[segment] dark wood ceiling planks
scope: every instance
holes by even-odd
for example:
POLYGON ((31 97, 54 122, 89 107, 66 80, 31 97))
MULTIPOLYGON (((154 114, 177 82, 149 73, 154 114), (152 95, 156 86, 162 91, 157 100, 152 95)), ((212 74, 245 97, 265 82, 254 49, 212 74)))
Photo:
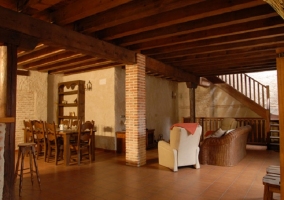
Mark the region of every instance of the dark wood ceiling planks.
MULTIPOLYGON (((104 0, 100 1, 84 0, 29 0, 25 1, 5 0, 0 0, 0 6, 18 12, 19 16, 27 15, 50 25, 50 29, 56 30, 58 34, 57 39, 53 32, 46 32, 47 35, 37 35, 36 30, 32 30, 8 27, 0 19, 0 43, 11 42, 19 45, 18 64, 18 69, 35 70, 45 72, 71 74, 111 67, 119 67, 132 62, 131 58, 136 52, 147 56, 148 60, 146 68, 146 73, 178 81, 189 81, 198 77, 225 74, 256 72, 276 69, 276 48, 284 47, 284 21, 269 4, 260 0, 216 0, 212 1, 198 0, 187 1, 183 0, 104 0), (56 26, 63 28, 57 30, 56 26), (61 39, 59 43, 54 42, 61 39), (64 41, 65 36, 68 40, 64 41)), ((6 17, 0 13, 1 18, 6 17)))

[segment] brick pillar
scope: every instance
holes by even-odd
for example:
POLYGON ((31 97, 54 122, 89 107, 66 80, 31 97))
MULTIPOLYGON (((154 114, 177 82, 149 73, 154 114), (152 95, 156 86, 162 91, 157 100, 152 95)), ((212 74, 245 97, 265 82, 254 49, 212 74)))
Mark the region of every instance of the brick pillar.
POLYGON ((137 53, 137 64, 133 65, 126 65, 126 84, 125 82, 126 88, 126 165, 139 166, 146 164, 146 94, 145 87, 146 89, 145 80, 145 56, 137 53))

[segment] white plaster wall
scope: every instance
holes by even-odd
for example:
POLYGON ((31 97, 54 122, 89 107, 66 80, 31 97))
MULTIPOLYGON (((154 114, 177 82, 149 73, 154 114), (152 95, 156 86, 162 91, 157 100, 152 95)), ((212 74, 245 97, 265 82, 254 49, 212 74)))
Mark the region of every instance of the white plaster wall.
POLYGON ((277 115, 279 114, 278 109, 278 94, 277 75, 277 71, 275 70, 271 71, 269 71, 254 73, 250 73, 246 74, 249 75, 251 77, 264 85, 268 85, 270 90, 270 112, 273 114, 277 115))
POLYGON ((24 142, 23 125, 23 120, 36 120, 34 119, 46 121, 47 119, 47 84, 48 86, 47 77, 47 73, 43 73, 35 71, 30 71, 30 76, 17 76, 17 93, 16 116, 16 139, 15 143, 16 149, 18 143, 24 142))
POLYGON ((1 187, 0 192, 0 197, 1 199, 3 195, 4 179, 4 145, 6 129, 6 124, 4 123, 0 123, 0 189, 1 187))
POLYGON ((48 106, 47 121, 51 123, 52 122, 54 121, 57 124, 59 124, 58 120, 57 122, 58 102, 58 83, 63 82, 63 76, 62 74, 56 75, 48 75, 48 106))
MULTIPOLYGON (((108 69, 100 70, 84 73, 73 75, 63 76, 63 82, 75 80, 85 80, 86 84, 89 80, 92 84, 92 91, 85 91, 85 120, 94 120, 97 131, 96 134, 96 148, 100 148, 112 150, 115 150, 115 129, 116 131, 115 122, 115 68, 110 68, 108 69)), ((56 89, 55 95, 57 95, 57 91, 56 89)))
POLYGON ((171 125, 178 122, 178 100, 177 96, 173 97, 173 93, 177 94, 178 90, 178 83, 164 79, 151 76, 146 76, 146 127, 149 129, 155 129, 155 138, 158 139, 159 134, 163 135, 163 139, 167 141, 169 140, 169 134, 171 125))

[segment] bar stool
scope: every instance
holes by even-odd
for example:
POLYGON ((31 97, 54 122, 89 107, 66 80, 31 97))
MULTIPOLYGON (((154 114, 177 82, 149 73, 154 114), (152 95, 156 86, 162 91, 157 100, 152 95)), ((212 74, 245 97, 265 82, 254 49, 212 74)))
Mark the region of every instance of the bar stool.
POLYGON ((19 196, 21 196, 22 187, 23 177, 23 170, 27 169, 30 169, 31 178, 32 186, 33 184, 33 173, 36 172, 38 182, 40 190, 41 190, 40 184, 40 180, 37 163, 36 161, 35 150, 35 143, 22 143, 18 144, 19 149, 17 162, 15 172, 14 179, 15 183, 18 175, 20 176, 19 191, 19 196), (24 159, 26 154, 29 154, 30 160, 30 168, 26 168, 24 169, 24 159), (18 174, 19 163, 21 162, 21 164, 20 174, 18 174), (33 169, 33 165, 32 160, 34 161, 35 171, 33 169), (20 160, 21 158, 21 161, 20 160))

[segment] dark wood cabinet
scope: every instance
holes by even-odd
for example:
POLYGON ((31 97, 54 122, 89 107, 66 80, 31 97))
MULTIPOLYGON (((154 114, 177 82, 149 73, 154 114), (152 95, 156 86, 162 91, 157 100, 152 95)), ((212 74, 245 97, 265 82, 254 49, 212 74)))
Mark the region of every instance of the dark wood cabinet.
MULTIPOLYGON (((125 139, 126 137, 125 131, 120 131, 116 132, 116 139, 117 149, 117 153, 125 153, 126 151, 125 139)), ((156 145, 154 133, 155 129, 146 129, 146 149, 148 149, 156 147, 156 145)))
POLYGON ((146 129, 146 149, 148 149, 156 147, 155 136, 154 131, 156 130, 154 129, 146 129))
POLYGON ((85 81, 79 80, 75 80, 77 81, 62 82, 58 84, 58 104, 57 120, 58 125, 62 120, 85 120, 85 81))

